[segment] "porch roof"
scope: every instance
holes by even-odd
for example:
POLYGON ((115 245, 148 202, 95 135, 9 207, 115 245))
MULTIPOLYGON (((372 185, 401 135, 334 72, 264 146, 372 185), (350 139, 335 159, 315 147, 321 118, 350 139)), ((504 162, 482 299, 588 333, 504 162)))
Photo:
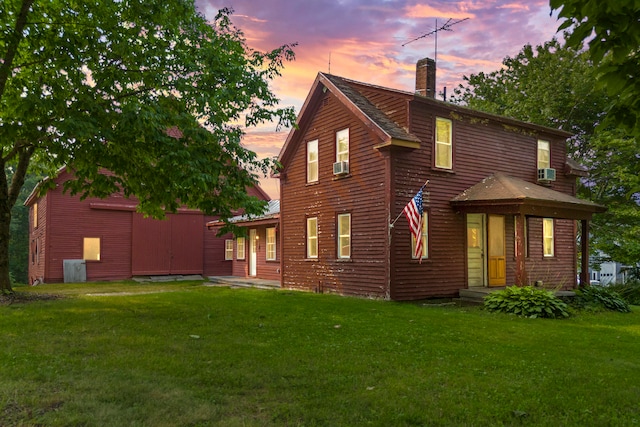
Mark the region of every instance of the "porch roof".
MULTIPOLYGON (((239 226, 260 225, 278 224, 280 216, 280 200, 269 200, 267 205, 263 214, 258 216, 239 215, 233 217, 228 220, 229 222, 239 226)), ((224 222, 223 220, 214 220, 207 223, 206 225, 209 229, 222 226, 224 222)))
POLYGON ((460 212, 473 213, 522 214, 530 216, 571 219, 590 219, 593 213, 606 211, 605 207, 558 191, 500 173, 490 176, 453 198, 450 202, 453 207, 460 212))

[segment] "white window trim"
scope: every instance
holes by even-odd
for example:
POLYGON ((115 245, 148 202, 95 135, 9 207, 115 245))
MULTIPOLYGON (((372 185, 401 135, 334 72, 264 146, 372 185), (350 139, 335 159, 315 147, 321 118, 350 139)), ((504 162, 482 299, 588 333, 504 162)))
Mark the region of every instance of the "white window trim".
POLYGON ((233 244, 234 243, 232 239, 226 239, 225 242, 225 259, 226 261, 233 260, 233 253, 234 249, 233 244))
MULTIPOLYGON (((422 226, 422 239, 423 245, 421 259, 428 259, 428 248, 429 238, 428 240, 429 224, 428 222, 429 218, 428 211, 423 211, 422 226)), ((414 260, 419 258, 415 256, 415 252, 416 242, 415 238, 412 234, 411 239, 411 253, 414 260)))
POLYGON ((453 145, 452 140, 453 128, 451 120, 439 117, 436 117, 435 130, 434 128, 435 137, 434 164, 436 168, 443 169, 453 169, 453 145), (447 141, 439 140, 438 136, 438 122, 447 122, 449 126, 448 139, 447 141), (442 165, 438 164, 438 151, 439 146, 442 149, 448 149, 450 164, 448 165, 442 165))
POLYGON ((308 259, 317 259, 319 250, 318 239, 318 217, 311 217, 307 219, 307 224, 306 241, 307 245, 306 249, 307 253, 306 254, 308 259), (315 222, 315 226, 313 229, 313 235, 310 233, 311 229, 311 222, 315 222), (311 255, 311 250, 312 244, 315 249, 315 255, 311 255))
POLYGON ((245 253, 246 251, 246 241, 245 237, 237 237, 236 240, 236 259, 240 260, 244 260, 246 257, 245 253))
POLYGON ((277 259, 276 232, 276 227, 270 227, 266 229, 266 261, 274 261, 277 259), (273 230, 273 242, 270 242, 269 234, 270 230, 273 230), (274 255, 270 258, 270 252, 274 255))
POLYGON ((555 256, 555 223, 553 218, 543 218, 543 256, 546 258, 550 258, 555 256), (547 254, 545 250, 546 248, 545 243, 549 238, 551 243, 550 248, 551 252, 547 254), (550 226, 545 226, 545 224, 550 224, 550 226))
POLYGON ((343 161, 349 162, 350 138, 349 132, 349 128, 347 128, 336 132, 336 162, 343 161), (339 142, 342 137, 346 137, 346 151, 339 151, 339 142))
POLYGON ((346 213, 344 214, 339 214, 337 217, 337 239, 337 254, 339 259, 351 259, 351 213, 346 213), (341 218, 346 217, 348 218, 348 233, 345 233, 345 230, 341 230, 341 218), (348 247, 349 249, 347 254, 342 254, 342 247, 341 243, 344 238, 348 239, 348 247))
POLYGON ((319 179, 319 160, 318 139, 307 142, 307 183, 317 182, 319 179), (310 153, 315 152, 316 156, 315 160, 310 160, 310 153), (315 174, 315 179, 311 179, 312 173, 312 167, 315 174))

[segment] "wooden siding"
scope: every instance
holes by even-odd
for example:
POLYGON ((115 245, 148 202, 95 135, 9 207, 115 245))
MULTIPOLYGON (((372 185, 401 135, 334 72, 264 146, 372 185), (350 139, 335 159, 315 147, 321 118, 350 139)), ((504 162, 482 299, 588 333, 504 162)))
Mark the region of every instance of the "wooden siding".
MULTIPOLYGON (((287 161, 281 178, 282 286, 342 294, 383 297, 398 300, 412 300, 433 297, 456 297, 460 288, 467 288, 466 233, 466 216, 452 209, 451 199, 494 173, 499 172, 537 184, 537 140, 544 139, 551 143, 551 166, 557 170, 557 180, 549 185, 552 190, 575 195, 575 178, 564 174, 565 140, 562 135, 537 127, 520 126, 514 121, 502 121, 487 115, 475 115, 456 106, 377 87, 349 82, 356 89, 381 111, 421 141, 418 149, 395 147, 373 148, 381 141, 330 92, 305 110, 304 127, 295 132, 283 156, 287 161), (425 191, 424 204, 429 217, 428 258, 420 262, 411 258, 411 240, 407 222, 401 211, 427 179, 429 183, 425 191), (453 169, 445 170, 434 168, 434 127, 436 116, 452 120, 453 169), (335 159, 335 132, 348 127, 350 131, 350 172, 348 176, 334 177, 331 166, 335 159), (341 213, 350 213, 352 226, 352 257, 346 261, 337 259, 336 238, 336 216, 341 213), (316 183, 306 184, 306 142, 318 138, 320 179, 316 183), (318 221, 318 259, 306 259, 306 219, 315 216, 318 221), (398 221, 389 232, 388 223, 399 215, 398 221)), ((529 217, 529 256, 525 262, 528 280, 574 288, 576 272, 575 221, 555 219, 555 257, 542 257, 541 219, 529 217)), ((514 284, 516 279, 514 215, 508 211, 505 215, 506 284, 514 284)))
MULTIPOLYGON (((406 221, 399 222, 393 231, 392 256, 396 258, 391 276, 393 300, 417 299, 436 296, 456 296, 459 289, 466 287, 466 260, 465 237, 466 229, 464 215, 455 212, 450 205, 450 199, 497 171, 535 183, 537 179, 537 142, 539 138, 550 141, 552 149, 552 165, 558 172, 558 180, 550 185, 553 190, 574 194, 573 178, 564 176, 565 142, 561 138, 524 131, 486 120, 481 121, 447 110, 446 106, 436 107, 426 103, 412 102, 411 107, 412 126, 410 131, 422 140, 420 150, 394 150, 393 169, 395 186, 395 202, 392 212, 398 214, 426 179, 430 180, 427 189, 429 196, 425 200, 425 208, 429 213, 429 259, 419 263, 410 257, 410 237, 406 221), (449 171, 434 169, 432 155, 435 117, 444 117, 453 121, 453 169, 449 171)), ((564 253, 552 260, 547 259, 545 265, 556 274, 565 277, 575 277, 575 245, 573 221, 557 221, 556 244, 564 253)), ((507 284, 515 283, 514 243, 513 216, 508 215, 505 219, 505 242, 507 250, 507 284)), ((540 277, 543 273, 542 266, 530 270, 530 276, 540 277)), ((576 282, 569 280, 571 286, 576 282)))
POLYGON ((275 227, 275 224, 271 225, 263 225, 252 227, 246 227, 247 233, 245 240, 245 255, 244 259, 237 259, 237 241, 234 241, 233 266, 232 275, 240 277, 250 277, 249 270, 250 249, 249 234, 249 229, 255 229, 258 238, 257 251, 256 278, 270 280, 280 280, 281 245, 280 232, 276 227, 276 260, 266 260, 266 232, 267 228, 275 227))
POLYGON ((46 195, 35 200, 38 205, 38 220, 37 227, 34 228, 34 208, 32 203, 29 207, 29 227, 30 231, 29 244, 29 264, 28 269, 29 283, 33 285, 36 281, 43 282, 46 276, 46 268, 47 244, 47 237, 46 233, 48 220, 48 209, 47 204, 48 198, 46 195))
MULTIPOLYGON (((101 261, 86 261, 87 281, 128 279, 136 274, 180 274, 231 275, 232 261, 224 261, 224 241, 226 236, 219 238, 212 232, 206 229, 206 223, 217 218, 188 210, 168 215, 168 220, 142 220, 142 215, 133 212, 137 201, 125 199, 117 193, 106 199, 89 198, 81 201, 79 197, 62 193, 62 184, 71 176, 64 170, 55 179, 57 185, 44 196, 37 199, 39 220, 37 229, 33 229, 33 203, 30 204, 30 240, 29 279, 32 284, 36 279, 43 282, 55 283, 64 281, 63 261, 69 259, 83 259, 83 237, 99 237, 101 241, 101 261), (134 272, 131 265, 142 260, 144 266, 134 272), (134 232, 134 223, 144 223, 149 225, 134 232), (35 253, 36 242, 40 242, 37 257, 35 253)), ((267 197, 260 189, 250 189, 249 193, 263 199, 267 197)))
POLYGON ((387 238, 388 212, 386 203, 385 156, 371 148, 379 142, 332 94, 326 94, 305 134, 301 136, 291 163, 287 167, 286 178, 281 180, 281 226, 283 235, 282 262, 282 287, 299 288, 321 292, 334 292, 347 295, 365 295, 383 297, 387 294, 387 238), (332 166, 336 158, 335 132, 346 128, 350 129, 349 176, 334 176, 332 166), (351 259, 337 259, 336 217, 343 213, 351 213, 351 259), (306 184, 306 141, 318 139, 319 159, 319 179, 317 183, 306 184), (318 259, 306 259, 306 219, 310 217, 318 217, 318 259))

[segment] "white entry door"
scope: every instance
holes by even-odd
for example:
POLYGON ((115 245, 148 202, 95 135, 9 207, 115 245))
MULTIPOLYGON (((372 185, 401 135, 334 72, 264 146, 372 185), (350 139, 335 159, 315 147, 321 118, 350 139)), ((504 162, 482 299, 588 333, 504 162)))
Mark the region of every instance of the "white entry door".
POLYGON ((467 253, 468 285, 470 287, 486 286, 485 271, 485 237, 486 233, 485 218, 485 214, 467 214, 467 253))
POLYGON ((249 232, 250 247, 249 268, 249 276, 257 276, 257 242, 258 244, 257 238, 256 229, 251 229, 249 232))

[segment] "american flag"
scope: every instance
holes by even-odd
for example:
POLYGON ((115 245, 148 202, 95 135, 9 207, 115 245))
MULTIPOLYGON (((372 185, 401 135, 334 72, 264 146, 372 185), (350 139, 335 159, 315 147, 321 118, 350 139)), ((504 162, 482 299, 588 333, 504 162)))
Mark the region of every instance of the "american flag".
POLYGON ((423 195, 422 193, 424 186, 418 192, 404 208, 403 212, 407 218, 412 236, 414 237, 416 242, 415 249, 415 257, 421 260, 422 256, 422 230, 423 208, 423 195))

